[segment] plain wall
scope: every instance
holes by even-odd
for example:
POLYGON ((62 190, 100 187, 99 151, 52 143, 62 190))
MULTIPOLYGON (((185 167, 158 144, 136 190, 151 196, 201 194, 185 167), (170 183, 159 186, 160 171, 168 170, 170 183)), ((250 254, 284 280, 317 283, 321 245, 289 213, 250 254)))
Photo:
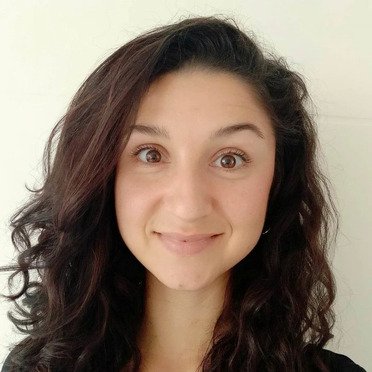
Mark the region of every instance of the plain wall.
MULTIPOLYGON (((14 255, 8 223, 11 214, 30 195, 24 185, 40 185, 42 151, 50 131, 65 111, 70 100, 82 82, 94 68, 120 46, 138 34, 153 27, 178 20, 181 16, 222 14, 233 16, 245 30, 252 30, 265 47, 285 57, 290 65, 304 76, 316 108, 316 120, 326 168, 334 188, 341 217, 340 231, 332 263, 337 282, 337 297, 335 305, 337 320, 333 330, 335 337, 325 348, 347 355, 367 370, 372 368, 372 337, 371 320, 372 308, 371 271, 372 251, 370 242, 372 199, 372 84, 371 1, 240 1, 165 1, 66 1, 62 2, 19 0, 15 1, 0 1, 0 43, 2 50, 0 61, 1 82, 0 87, 1 108, 0 131, 0 172, 2 181, 0 185, 0 266, 9 263, 14 255)), ((8 352, 8 345, 21 337, 7 318, 8 303, 0 300, 0 365, 8 352)), ((0 272, 0 289, 4 294, 7 275, 0 272)))

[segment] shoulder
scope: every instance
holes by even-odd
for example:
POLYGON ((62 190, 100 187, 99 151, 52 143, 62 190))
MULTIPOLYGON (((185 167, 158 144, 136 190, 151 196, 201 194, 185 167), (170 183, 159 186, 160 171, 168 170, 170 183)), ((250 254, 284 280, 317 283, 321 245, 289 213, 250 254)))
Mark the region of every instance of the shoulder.
MULTIPOLYGON (((331 372, 366 372, 366 370, 354 362, 353 360, 346 356, 326 349, 321 349, 321 354, 322 358, 329 368, 331 372)), ((1 372, 10 372, 11 358, 13 351, 11 351, 7 356, 2 367, 1 372)))
POLYGON ((10 372, 11 358, 12 352, 10 352, 7 356, 4 362, 2 367, 1 372, 10 372))
POLYGON ((331 372, 366 372, 366 370, 354 362, 353 360, 346 356, 326 349, 322 349, 321 352, 322 358, 329 368, 331 372))

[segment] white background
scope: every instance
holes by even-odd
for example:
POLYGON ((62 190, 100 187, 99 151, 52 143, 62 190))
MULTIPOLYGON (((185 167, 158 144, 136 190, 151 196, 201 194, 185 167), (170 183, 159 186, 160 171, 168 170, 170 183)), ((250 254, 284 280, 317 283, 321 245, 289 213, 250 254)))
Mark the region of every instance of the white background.
MULTIPOLYGON (((372 306, 371 274, 372 248, 370 238, 372 222, 372 40, 372 0, 302 1, 298 0, 264 1, 228 1, 224 0, 200 1, 175 0, 141 1, 46 1, 24 0, 8 1, 0 0, 0 82, 0 176, 0 266, 9 263, 14 255, 8 224, 9 217, 29 196, 24 184, 31 186, 40 185, 42 151, 50 131, 65 111, 72 96, 89 73, 118 47, 145 30, 175 21, 184 16, 225 14, 234 17, 239 24, 255 33, 264 47, 285 57, 290 65, 304 76, 316 108, 318 129, 329 178, 333 184, 341 219, 340 233, 335 249, 333 268, 337 281, 336 324, 333 330, 335 337, 325 348, 347 355, 367 370, 372 368, 372 331, 371 322, 372 306)), ((5 314, 10 307, 5 301, 0 301, 0 364, 6 356, 10 342, 21 339, 5 314)), ((0 291, 4 292, 7 274, 0 274, 0 291)))

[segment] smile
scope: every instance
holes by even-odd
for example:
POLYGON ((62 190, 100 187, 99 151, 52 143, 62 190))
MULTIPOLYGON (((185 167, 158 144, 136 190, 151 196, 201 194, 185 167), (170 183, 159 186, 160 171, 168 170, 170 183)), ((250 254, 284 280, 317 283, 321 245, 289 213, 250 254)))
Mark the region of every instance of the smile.
POLYGON ((188 256, 196 254, 201 252, 213 246, 222 234, 208 234, 188 236, 178 234, 174 235, 173 233, 171 234, 156 233, 162 244, 167 250, 174 254, 184 256, 188 256))

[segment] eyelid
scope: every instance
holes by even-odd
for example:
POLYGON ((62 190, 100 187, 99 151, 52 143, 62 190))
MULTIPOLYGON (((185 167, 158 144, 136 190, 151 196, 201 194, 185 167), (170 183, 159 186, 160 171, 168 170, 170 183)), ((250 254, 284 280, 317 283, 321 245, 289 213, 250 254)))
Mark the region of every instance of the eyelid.
POLYGON ((160 151, 157 146, 149 144, 147 145, 140 145, 130 152, 130 156, 133 157, 137 157, 137 156, 141 150, 147 149, 148 150, 156 150, 160 152, 160 151))
MULTIPOLYGON (((223 150, 219 153, 218 158, 219 158, 224 155, 231 154, 235 155, 240 157, 243 163, 242 165, 236 168, 228 169, 230 168, 217 167, 221 168, 225 171, 229 172, 236 171, 243 168, 251 162, 251 158, 243 151, 235 148, 230 147, 223 150)), ((130 156, 133 157, 137 157, 139 153, 143 150, 155 150, 161 152, 158 147, 157 145, 148 144, 144 144, 138 146, 133 150, 130 152, 130 156)), ((144 165, 149 166, 153 166, 157 164, 158 163, 147 163, 143 162, 144 165)))

